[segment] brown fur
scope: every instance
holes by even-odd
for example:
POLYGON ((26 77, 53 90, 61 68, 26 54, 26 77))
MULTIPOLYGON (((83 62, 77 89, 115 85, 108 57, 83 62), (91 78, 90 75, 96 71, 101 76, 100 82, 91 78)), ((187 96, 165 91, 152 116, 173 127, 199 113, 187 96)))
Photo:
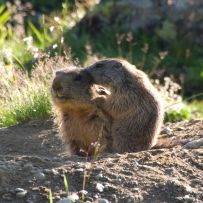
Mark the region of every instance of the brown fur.
POLYGON ((100 95, 94 99, 96 105, 112 118, 111 134, 113 141, 112 150, 119 153, 128 152, 133 152, 150 149, 156 144, 158 136, 163 120, 164 111, 162 105, 162 100, 157 91, 153 86, 146 75, 146 74, 139 70, 134 66, 127 62, 127 61, 115 59, 105 59, 107 60, 102 60, 88 67, 86 70, 93 78, 93 83, 99 84, 109 89, 111 95, 100 95))
MULTIPOLYGON (((81 149, 87 151, 92 143, 95 143, 98 139, 101 131, 104 125, 104 131, 108 132, 107 131, 107 127, 110 123, 107 118, 102 111, 97 108, 91 101, 91 97, 92 98, 96 97, 96 94, 100 93, 105 94, 104 90, 100 86, 91 86, 91 78, 88 74, 84 73, 82 69, 77 68, 73 67, 69 67, 68 69, 61 70, 57 72, 52 85, 52 96, 54 105, 57 110, 57 117, 59 121, 60 127, 60 133, 61 137, 64 141, 70 148, 72 154, 79 154, 81 149)), ((105 142, 106 141, 102 140, 103 146, 101 147, 105 148, 105 142)), ((89 150, 89 154, 91 153, 89 150)))

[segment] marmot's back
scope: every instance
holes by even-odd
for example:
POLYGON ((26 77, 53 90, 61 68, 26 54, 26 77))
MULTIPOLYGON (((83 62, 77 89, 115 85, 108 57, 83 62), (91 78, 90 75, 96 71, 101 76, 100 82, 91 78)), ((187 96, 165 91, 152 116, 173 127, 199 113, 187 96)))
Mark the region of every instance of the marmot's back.
POLYGON ((146 74, 139 70, 134 66, 126 61, 118 59, 105 59, 107 60, 102 60, 88 67, 86 71, 92 76, 95 83, 101 85, 110 89, 111 94, 102 96, 95 101, 99 108, 106 112, 108 112, 113 119, 112 131, 113 143, 113 150, 119 152, 133 152, 148 149, 155 145, 163 120, 164 111, 163 110, 161 97, 151 83, 146 74))

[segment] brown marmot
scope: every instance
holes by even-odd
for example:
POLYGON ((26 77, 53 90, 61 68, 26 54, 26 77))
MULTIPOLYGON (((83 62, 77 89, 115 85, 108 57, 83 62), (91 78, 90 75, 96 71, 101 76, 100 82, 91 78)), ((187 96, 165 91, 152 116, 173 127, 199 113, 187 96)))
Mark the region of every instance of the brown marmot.
POLYGON ((139 70, 133 65, 124 60, 116 59, 108 59, 99 61, 85 69, 92 76, 93 80, 92 82, 101 85, 110 90, 110 94, 102 95, 99 96, 94 99, 95 104, 110 116, 112 119, 111 135, 113 140, 112 149, 115 152, 121 153, 126 152, 135 152, 150 149, 156 144, 158 135, 163 122, 164 112, 161 98, 157 91, 154 87, 145 73, 139 70))
MULTIPOLYGON (((107 135, 110 123, 109 119, 91 102, 91 98, 97 97, 96 94, 104 95, 108 93, 103 88, 92 84, 92 79, 88 73, 79 68, 73 67, 68 67, 68 68, 56 72, 56 75, 53 81, 51 90, 53 103, 56 109, 57 115, 59 122, 60 135, 63 141, 69 146, 71 154, 80 154, 80 150, 88 151, 89 154, 93 153, 93 151, 90 152, 90 147, 91 143, 95 143, 98 139, 100 134, 101 128, 104 129, 102 133, 107 135)), ((103 150, 107 147, 106 142, 103 137, 101 142, 103 150)), ((109 139, 108 143, 111 141, 109 139)))

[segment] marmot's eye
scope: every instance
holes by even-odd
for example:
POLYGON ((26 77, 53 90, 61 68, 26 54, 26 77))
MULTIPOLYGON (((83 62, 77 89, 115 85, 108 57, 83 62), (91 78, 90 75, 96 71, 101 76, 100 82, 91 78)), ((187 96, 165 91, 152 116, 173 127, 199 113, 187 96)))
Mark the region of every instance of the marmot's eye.
POLYGON ((81 75, 77 75, 74 79, 74 81, 78 82, 82 80, 82 76, 81 75))

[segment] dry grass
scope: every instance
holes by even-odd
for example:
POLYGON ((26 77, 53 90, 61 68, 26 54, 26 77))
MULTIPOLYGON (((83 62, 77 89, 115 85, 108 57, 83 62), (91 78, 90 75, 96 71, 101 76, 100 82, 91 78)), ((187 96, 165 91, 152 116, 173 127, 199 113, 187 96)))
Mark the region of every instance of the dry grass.
POLYGON ((34 118, 46 118, 50 116, 52 112, 50 93, 51 79, 52 81, 56 69, 63 68, 73 62, 67 57, 49 57, 49 55, 42 55, 39 59, 35 66, 30 78, 23 70, 16 69, 14 65, 10 64, 10 66, 2 65, 1 69, 1 75, 2 79, 0 82, 0 127, 4 127, 14 125, 21 122, 34 118))

